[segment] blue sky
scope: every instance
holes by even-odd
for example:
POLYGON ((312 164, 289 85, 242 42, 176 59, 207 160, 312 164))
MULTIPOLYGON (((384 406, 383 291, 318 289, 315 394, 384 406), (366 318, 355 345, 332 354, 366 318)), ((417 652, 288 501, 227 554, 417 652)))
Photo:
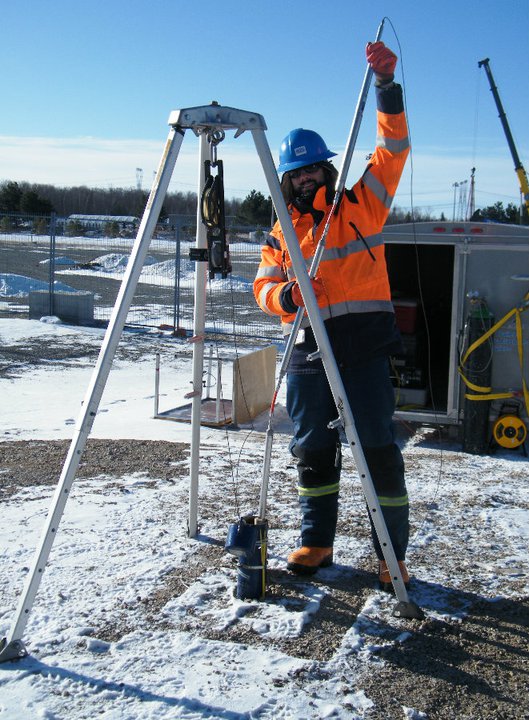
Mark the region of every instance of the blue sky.
MULTIPOLYGON (((0 181, 9 180, 109 187, 136 186, 136 168, 142 168, 143 187, 149 189, 167 136, 171 110, 217 102, 264 115, 268 128, 267 137, 275 158, 282 138, 294 127, 312 128, 322 134, 330 147, 339 153, 346 141, 365 69, 364 46, 373 37, 383 16, 392 20, 385 25, 383 40, 401 56, 396 77, 405 87, 413 151, 395 201, 399 207, 428 208, 450 217, 464 204, 472 167, 476 168, 476 206, 485 206, 497 201, 519 203, 519 187, 513 164, 484 70, 478 68, 478 60, 488 58, 523 165, 529 166, 529 0, 466 0, 381 2, 272 0, 266 2, 205 0, 195 4, 178 0, 46 0, 0 0, 3 34, 0 53, 3 80, 0 125, 0 181)), ((218 151, 224 161, 226 196, 245 197, 251 189, 268 191, 250 135, 235 140, 230 133, 218 151)), ((172 180, 170 190, 197 191, 198 142, 188 131, 172 180)), ((351 183, 359 175, 375 141, 374 95, 371 91, 349 176, 351 183)))

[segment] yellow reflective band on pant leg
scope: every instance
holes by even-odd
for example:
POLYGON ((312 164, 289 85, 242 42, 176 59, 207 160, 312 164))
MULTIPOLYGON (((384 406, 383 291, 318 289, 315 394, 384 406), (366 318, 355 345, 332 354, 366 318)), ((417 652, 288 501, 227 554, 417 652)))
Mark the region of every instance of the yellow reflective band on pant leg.
POLYGON ((402 507, 408 505, 408 498, 407 494, 399 497, 377 496, 381 507, 402 507))
POLYGON ((315 487, 308 487, 298 486, 297 488, 299 497, 318 497, 335 493, 339 492, 339 483, 333 483, 333 484, 315 487))

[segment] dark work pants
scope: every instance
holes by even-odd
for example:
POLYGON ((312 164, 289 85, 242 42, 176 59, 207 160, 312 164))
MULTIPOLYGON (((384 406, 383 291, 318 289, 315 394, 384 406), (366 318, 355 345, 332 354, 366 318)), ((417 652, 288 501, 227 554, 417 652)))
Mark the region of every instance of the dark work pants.
MULTIPOLYGON (((303 545, 327 547, 332 546, 335 535, 338 511, 338 486, 340 475, 339 435, 337 429, 328 429, 328 423, 339 417, 335 405, 324 370, 310 369, 306 374, 287 374, 287 410, 294 424, 294 434, 289 448, 298 461, 299 499, 302 514, 301 537, 303 545)), ((351 408, 356 428, 366 459, 392 544, 398 560, 404 560, 408 541, 408 505, 404 474, 404 464, 400 450, 395 443, 392 417, 394 410, 394 392, 389 375, 388 359, 376 358, 364 367, 341 369, 342 379, 351 408)), ((383 557, 377 536, 372 525, 373 542, 378 558, 383 557)))

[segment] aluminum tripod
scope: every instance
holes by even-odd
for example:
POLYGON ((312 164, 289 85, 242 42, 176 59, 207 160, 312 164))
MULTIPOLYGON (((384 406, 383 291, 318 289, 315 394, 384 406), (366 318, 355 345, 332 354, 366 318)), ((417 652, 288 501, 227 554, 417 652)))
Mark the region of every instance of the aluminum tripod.
MULTIPOLYGON (((203 161, 207 144, 207 135, 218 130, 235 130, 235 137, 250 130, 264 172, 278 219, 281 224, 291 259, 338 411, 337 424, 342 423, 359 472, 368 507, 390 571, 398 603, 395 613, 403 617, 417 617, 419 609, 409 600, 357 435, 352 415, 312 288, 311 283, 282 193, 269 146, 265 136, 266 124, 261 115, 212 103, 208 105, 173 111, 169 118, 170 129, 160 163, 102 345, 85 397, 72 441, 61 474, 35 556, 8 635, 0 640, 0 662, 21 657, 27 654, 22 638, 85 446, 95 418, 150 243, 186 131, 190 128, 201 140, 201 183, 203 183, 203 161)), ((194 358, 194 394, 192 408, 192 419, 199 428, 202 383, 204 312, 200 318, 197 308, 204 307, 207 255, 197 261, 197 280, 195 290, 195 345, 198 349, 194 358)), ((196 519, 197 478, 191 477, 189 520, 196 519)), ((191 445, 191 463, 198 467, 198 431, 193 434, 191 445)), ((197 213, 197 247, 204 248, 205 229, 197 213)), ((195 535, 190 522, 189 535, 195 535)))

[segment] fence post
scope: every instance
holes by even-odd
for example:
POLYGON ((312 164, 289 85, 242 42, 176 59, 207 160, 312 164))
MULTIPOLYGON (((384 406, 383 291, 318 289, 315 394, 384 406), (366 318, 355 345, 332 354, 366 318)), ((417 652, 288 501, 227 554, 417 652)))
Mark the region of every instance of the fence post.
POLYGON ((52 211, 50 218, 50 244, 49 277, 49 315, 54 316, 54 286, 56 243, 56 213, 52 211))
POLYGON ((177 332, 180 324, 179 320, 180 312, 180 255, 181 251, 180 228, 180 221, 177 217, 176 224, 176 233, 175 266, 174 302, 173 313, 173 322, 174 332, 177 332))

